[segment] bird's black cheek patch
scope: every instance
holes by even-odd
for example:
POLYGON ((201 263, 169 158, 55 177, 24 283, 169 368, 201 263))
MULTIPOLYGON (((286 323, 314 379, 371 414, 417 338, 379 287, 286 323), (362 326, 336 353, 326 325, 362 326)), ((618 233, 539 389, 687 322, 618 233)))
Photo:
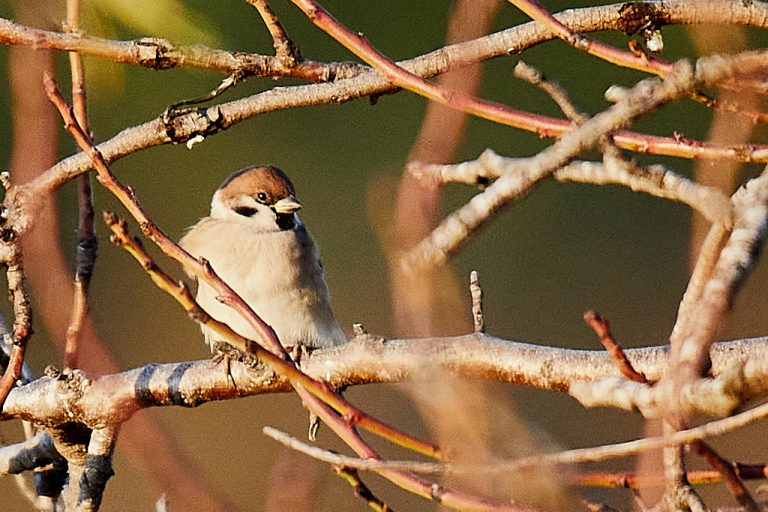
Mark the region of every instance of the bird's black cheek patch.
POLYGON ((252 207, 242 206, 234 208, 234 211, 238 214, 247 217, 251 217, 257 213, 257 209, 252 207))
POLYGON ((289 230, 293 229, 295 225, 294 216, 293 214, 276 214, 276 223, 278 227, 282 230, 289 230))

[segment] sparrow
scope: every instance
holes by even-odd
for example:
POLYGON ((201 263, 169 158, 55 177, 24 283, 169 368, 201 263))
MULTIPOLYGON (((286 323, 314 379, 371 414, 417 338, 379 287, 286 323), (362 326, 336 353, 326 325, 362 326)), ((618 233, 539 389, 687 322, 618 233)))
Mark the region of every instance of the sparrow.
MULTIPOLYGON (((285 173, 273 166, 251 166, 235 172, 224 181, 213 195, 209 214, 190 228, 180 241, 180 245, 195 257, 206 258, 216 273, 275 331, 283 347, 327 348, 344 343, 347 339, 335 317, 317 246, 297 213, 301 206, 292 183, 285 173)), ((256 339, 257 333, 237 312, 217 299, 217 292, 204 281, 199 280, 196 295, 197 302, 212 317, 228 325, 239 334, 250 339, 256 339)), ((212 328, 201 325, 205 340, 213 352, 214 342, 221 340, 212 328)))

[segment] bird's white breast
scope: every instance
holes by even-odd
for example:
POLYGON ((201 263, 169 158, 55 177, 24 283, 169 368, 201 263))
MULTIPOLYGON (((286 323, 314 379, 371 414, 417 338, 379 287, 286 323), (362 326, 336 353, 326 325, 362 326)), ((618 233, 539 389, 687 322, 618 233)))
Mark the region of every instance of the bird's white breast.
MULTIPOLYGON (((246 224, 209 218, 201 219, 181 241, 182 246, 195 256, 206 258, 219 276, 227 282, 276 333, 284 346, 303 344, 309 347, 330 347, 346 340, 333 313, 316 246, 307 231, 301 225, 297 229, 265 233, 249 229, 246 224)), ((226 323, 241 335, 253 339, 257 335, 249 323, 229 307, 217 300, 217 294, 207 283, 199 282, 196 300, 214 318, 226 323)), ((209 344, 216 340, 214 333, 204 327, 203 331, 209 344)))

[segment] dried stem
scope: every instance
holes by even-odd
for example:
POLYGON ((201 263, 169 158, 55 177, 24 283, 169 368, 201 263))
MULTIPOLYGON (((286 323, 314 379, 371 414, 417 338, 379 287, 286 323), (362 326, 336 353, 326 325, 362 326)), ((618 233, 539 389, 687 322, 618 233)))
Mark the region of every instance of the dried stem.
MULTIPOLYGON (((64 369, 71 369, 77 367, 78 346, 89 312, 88 293, 95 264, 98 241, 94 229, 94 213, 91 188, 90 174, 84 174, 78 177, 77 190, 79 216, 78 221, 78 236, 73 305, 69 326, 66 333, 64 352, 64 369)), ((87 117, 87 107, 84 69, 81 54, 70 51, 69 56, 72 86, 72 100, 74 115, 85 133, 89 133, 87 117)), ((76 34, 79 30, 79 22, 80 0, 67 0, 67 31, 76 34)))
POLYGON ((472 313, 475 333, 485 333, 485 323, 483 311, 483 292, 480 286, 478 272, 473 270, 470 275, 470 289, 472 301, 472 313))
POLYGON ((609 323, 607 319, 595 311, 587 311, 584 315, 584 320, 596 333, 600 341, 616 363, 624 377, 632 381, 640 383, 647 383, 648 381, 644 374, 635 370, 622 348, 616 341, 611 332, 609 323))
MULTIPOLYGON (((759 512, 760 508, 757 504, 737 472, 734 464, 722 458, 709 444, 703 441, 699 441, 693 444, 696 452, 704 458, 721 476, 724 483, 741 507, 745 510, 751 512, 759 512)), ((690 475, 687 475, 688 480, 691 484, 690 475)))
POLYGON ((299 49, 293 44, 273 10, 271 8, 267 0, 246 0, 248 4, 252 5, 257 9, 265 24, 273 40, 273 46, 276 52, 276 56, 281 60, 286 67, 296 66, 302 59, 299 49))
POLYGON ((516 78, 527 82, 539 88, 549 95, 562 111, 567 118, 577 124, 582 124, 590 117, 576 107, 571 100, 567 92, 557 82, 549 81, 536 69, 522 61, 518 61, 514 69, 514 74, 516 78))
POLYGON ((333 468, 337 475, 347 482, 352 488, 356 496, 364 500, 370 509, 379 512, 393 512, 392 508, 374 494, 365 484, 359 476, 356 470, 341 466, 337 466, 333 468))

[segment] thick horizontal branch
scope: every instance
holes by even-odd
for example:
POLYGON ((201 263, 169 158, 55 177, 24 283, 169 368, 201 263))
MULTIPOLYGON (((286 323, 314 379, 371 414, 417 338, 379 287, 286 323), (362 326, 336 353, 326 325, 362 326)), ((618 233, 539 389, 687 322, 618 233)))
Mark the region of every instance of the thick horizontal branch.
MULTIPOLYGON (((384 340, 366 335, 355 338, 347 344, 333 349, 315 351, 302 359, 302 370, 312 377, 324 379, 337 388, 354 385, 425 380, 435 375, 436 368, 467 378, 476 378, 525 385, 544 390, 566 391, 576 381, 594 381, 621 375, 609 355, 602 351, 564 349, 510 341, 482 334, 473 334, 457 337, 401 340, 384 340)), ((230 377, 223 365, 215 366, 207 361, 153 364, 89 381, 80 371, 56 378, 44 377, 10 392, 3 411, 3 419, 20 418, 42 425, 54 426, 75 419, 91 427, 124 421, 138 409, 157 406, 174 406, 194 407, 206 402, 268 393, 287 392, 292 389, 288 381, 260 363, 255 366, 232 362, 230 377)), ((743 397, 756 396, 768 391, 768 337, 716 343, 712 349, 712 375, 716 377, 747 361, 750 375, 744 375, 743 397)), ((636 370, 644 373, 650 381, 657 381, 665 370, 668 351, 665 346, 625 350, 636 370)))

